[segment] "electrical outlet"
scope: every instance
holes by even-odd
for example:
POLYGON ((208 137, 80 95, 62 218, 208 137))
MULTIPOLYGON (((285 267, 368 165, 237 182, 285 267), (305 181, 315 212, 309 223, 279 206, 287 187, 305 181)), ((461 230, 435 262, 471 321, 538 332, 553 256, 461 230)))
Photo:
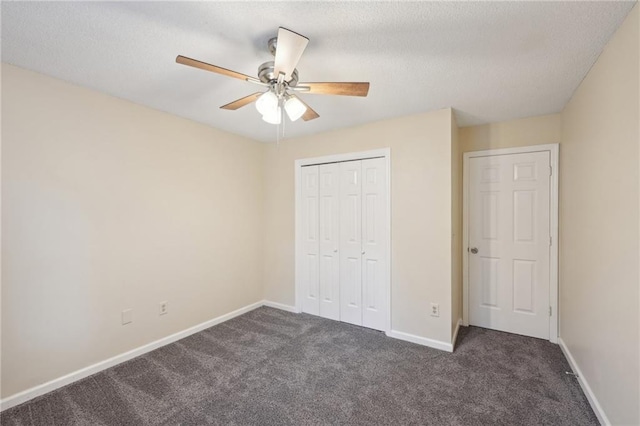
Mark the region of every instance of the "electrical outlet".
POLYGON ((433 303, 431 303, 431 313, 430 315, 434 317, 439 317, 439 304, 433 303))
POLYGON ((126 325, 127 324, 132 323, 133 319, 133 310, 131 309, 127 309, 122 311, 122 325, 126 325))
POLYGON ((159 308, 159 315, 164 315, 168 313, 168 302, 166 301, 162 302, 161 301, 159 308))

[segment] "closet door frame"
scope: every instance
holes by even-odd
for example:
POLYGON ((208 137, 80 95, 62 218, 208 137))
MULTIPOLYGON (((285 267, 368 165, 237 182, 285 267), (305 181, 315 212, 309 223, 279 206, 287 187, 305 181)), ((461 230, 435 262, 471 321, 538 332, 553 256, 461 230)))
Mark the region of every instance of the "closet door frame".
POLYGON ((386 258, 386 280, 387 286, 386 290, 387 314, 385 332, 391 332, 391 310, 392 306, 391 299, 391 152, 390 148, 383 148, 374 150, 324 156, 318 157, 299 159, 294 161, 295 197, 295 309, 298 313, 302 312, 302 301, 303 293, 301 276, 303 269, 301 262, 303 256, 301 255, 302 243, 300 239, 302 234, 301 228, 302 222, 301 177, 302 167, 307 166, 356 160, 363 160, 375 158, 384 158, 386 165, 386 190, 387 196, 386 215, 387 219, 386 228, 387 237, 386 258))

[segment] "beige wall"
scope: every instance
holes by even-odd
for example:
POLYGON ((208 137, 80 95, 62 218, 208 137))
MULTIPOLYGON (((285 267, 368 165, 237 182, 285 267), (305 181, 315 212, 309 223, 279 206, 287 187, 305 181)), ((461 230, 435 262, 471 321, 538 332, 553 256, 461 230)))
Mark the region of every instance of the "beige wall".
POLYGON ((391 235, 392 270, 392 329, 446 342, 451 340, 451 179, 451 109, 445 109, 418 115, 373 123, 362 126, 284 141, 279 146, 269 145, 266 164, 266 198, 265 279, 265 297, 270 300, 290 305, 295 305, 294 261, 294 159, 362 151, 386 147, 391 147, 391 208, 392 212, 391 235), (440 303, 440 318, 429 316, 430 302, 440 303))
POLYGON ((460 148, 459 130, 454 115, 451 122, 451 157, 452 191, 451 195, 452 211, 452 281, 451 286, 452 334, 455 333, 458 321, 462 319, 462 210, 462 154, 460 148))
POLYGON ((263 172, 264 146, 214 129, 5 64, 2 68, 2 358, 2 397, 13 394, 262 299, 263 172), (121 310, 134 308, 134 323, 121 326, 121 310), (160 317, 159 302, 169 301, 169 314, 160 317))
POLYGON ((561 114, 547 115, 520 119, 477 126, 459 128, 460 148, 461 152, 528 146, 543 144, 560 143, 562 135, 562 119, 561 114))
POLYGON ((612 424, 640 424, 639 341, 639 223, 639 120, 638 98, 639 60, 639 9, 636 5, 580 86, 563 112, 563 130, 561 152, 560 271, 561 337, 572 354, 612 424))

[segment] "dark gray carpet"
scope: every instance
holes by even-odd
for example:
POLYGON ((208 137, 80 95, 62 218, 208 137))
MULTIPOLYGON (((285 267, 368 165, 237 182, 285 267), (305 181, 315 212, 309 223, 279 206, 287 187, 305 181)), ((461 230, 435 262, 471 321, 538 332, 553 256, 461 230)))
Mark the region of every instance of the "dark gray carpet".
POLYGON ((575 379, 565 374, 570 368, 558 346, 545 341, 472 327, 461 329, 456 350, 451 354, 386 337, 383 333, 303 314, 293 314, 269 308, 260 308, 251 312, 4 412, 0 419, 1 425, 156 425, 250 424, 261 425, 350 424, 499 425, 589 425, 598 423, 575 379))

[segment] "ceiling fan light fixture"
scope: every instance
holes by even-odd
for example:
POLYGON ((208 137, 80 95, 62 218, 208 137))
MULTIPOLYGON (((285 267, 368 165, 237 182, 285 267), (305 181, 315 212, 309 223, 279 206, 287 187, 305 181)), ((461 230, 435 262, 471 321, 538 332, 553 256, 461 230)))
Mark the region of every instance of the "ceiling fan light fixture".
POLYGON ((282 116, 282 112, 281 107, 277 106, 274 110, 268 111, 264 114, 262 115, 262 119, 266 122, 271 124, 275 124, 277 125, 281 123, 282 116))
POLYGON ((290 96, 286 101, 284 107, 286 112, 288 116, 291 121, 295 121, 299 119, 305 113, 307 109, 306 105, 302 102, 295 96, 290 96))
POLYGON ((256 107, 262 116, 274 114, 278 106, 279 101, 277 96, 270 90, 261 95, 256 102, 256 107))
POLYGON ((298 86, 299 79, 297 67, 301 56, 309 42, 309 38, 279 26, 277 37, 270 39, 268 43, 269 51, 275 56, 274 60, 265 62, 258 67, 258 78, 180 55, 175 58, 177 63, 253 83, 266 88, 266 92, 257 92, 228 103, 219 108, 226 110, 236 110, 254 102, 264 121, 275 124, 279 124, 283 121, 284 111, 292 122, 301 118, 305 121, 317 119, 320 115, 298 97, 288 91, 299 91, 312 94, 367 97, 369 89, 369 82, 320 82, 302 83, 298 86))

